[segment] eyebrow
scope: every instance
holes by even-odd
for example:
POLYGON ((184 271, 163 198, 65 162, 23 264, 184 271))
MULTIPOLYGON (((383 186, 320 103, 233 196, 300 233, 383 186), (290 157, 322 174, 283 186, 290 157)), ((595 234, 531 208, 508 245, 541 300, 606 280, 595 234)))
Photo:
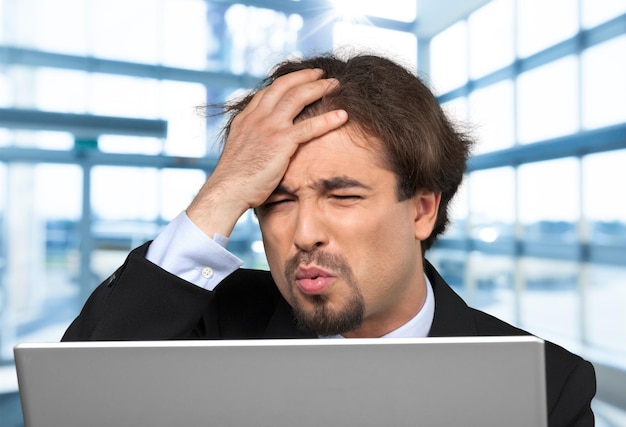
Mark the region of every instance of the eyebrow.
POLYGON ((351 178, 347 177, 333 177, 333 178, 321 180, 315 184, 316 188, 321 190, 328 191, 343 189, 354 188, 358 188, 367 190, 371 190, 371 187, 361 182, 351 178))
MULTIPOLYGON (((317 191, 329 192, 335 190, 354 188, 358 188, 366 190, 371 190, 371 187, 357 180, 347 177, 340 176, 327 179, 323 179, 315 183, 313 186, 317 191)), ((290 189, 282 183, 280 183, 271 194, 271 196, 284 195, 292 195, 296 192, 290 189)))

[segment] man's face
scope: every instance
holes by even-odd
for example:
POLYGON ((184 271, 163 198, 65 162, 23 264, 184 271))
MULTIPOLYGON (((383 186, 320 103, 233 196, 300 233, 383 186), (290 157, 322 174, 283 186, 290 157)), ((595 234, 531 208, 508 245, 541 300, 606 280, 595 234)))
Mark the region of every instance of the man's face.
POLYGON ((344 127, 302 145, 293 157, 279 187, 257 211, 270 270, 281 293, 294 309, 300 323, 321 335, 343 334, 347 336, 376 337, 392 331, 412 318, 424 303, 425 289, 421 258, 420 240, 426 238, 432 230, 439 198, 431 192, 420 192, 412 199, 401 201, 397 199, 395 174, 383 166, 380 142, 374 139, 364 140, 361 135, 350 131, 350 127, 344 127))

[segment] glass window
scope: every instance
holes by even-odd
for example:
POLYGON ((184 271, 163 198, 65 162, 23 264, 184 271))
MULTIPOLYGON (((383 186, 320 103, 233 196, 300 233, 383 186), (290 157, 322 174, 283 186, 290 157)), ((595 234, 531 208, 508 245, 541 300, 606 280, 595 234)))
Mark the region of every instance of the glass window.
POLYGON ((80 0, 63 0, 51 2, 43 0, 20 0, 0 3, 1 10, 0 21, 5 20, 7 22, 0 22, 0 43, 13 46, 75 54, 86 54, 86 25, 84 17, 87 2, 80 0))
POLYGON ((573 157, 521 165, 518 171, 518 191, 519 219, 525 228, 525 239, 534 240, 539 240, 543 243, 576 241, 578 237, 577 232, 577 222, 580 218, 580 180, 579 161, 573 157))
POLYGON ((88 112, 99 115, 140 118, 158 118, 159 97, 158 88, 158 81, 153 79, 95 73, 90 75, 88 106, 88 112))
MULTIPOLYGON (((12 106, 14 102, 13 100, 12 87, 7 71, 3 71, 5 72, 0 73, 0 107, 4 108, 12 106)), ((13 67, 7 67, 3 69, 5 70, 9 69, 13 67)))
POLYGON ((91 172, 91 204, 93 215, 91 230, 94 248, 91 254, 91 268, 95 278, 94 284, 100 283, 121 265, 130 250, 155 237, 159 230, 157 222, 160 198, 158 170, 153 168, 106 166, 95 166, 91 172))
POLYGON ((465 285, 466 301, 473 307, 487 312, 505 321, 516 323, 516 300, 514 281, 515 264, 513 258, 509 256, 488 255, 474 250, 468 256, 468 272, 465 285))
POLYGON ((514 59, 514 9, 512 0, 494 0, 470 15, 468 20, 469 30, 469 72, 470 78, 475 79, 512 63, 514 59))
POLYGON ((36 101, 36 91, 32 89, 35 87, 37 81, 36 74, 32 67, 17 65, 11 65, 2 70, 6 76, 5 85, 8 93, 0 95, 0 97, 5 99, 8 107, 30 109, 34 108, 36 101))
POLYGON ((333 43, 335 48, 340 50, 346 47, 351 51, 363 52, 371 52, 389 56, 394 59, 401 58, 409 62, 408 66, 415 68, 417 63, 417 40, 415 35, 410 33, 375 27, 370 25, 359 25, 345 22, 341 22, 333 25, 333 43))
POLYGON ((430 74, 433 90, 439 94, 444 94, 450 91, 466 84, 468 80, 467 25, 466 21, 460 21, 433 37, 430 46, 430 74))
POLYGON ((623 194, 623 184, 626 180, 626 149, 584 156, 582 165, 583 181, 583 214, 587 223, 589 236, 592 243, 626 246, 626 210, 623 199, 619 195, 623 194))
POLYGON ((625 13, 626 13, 626 0, 582 0, 582 23, 583 27, 588 28, 593 27, 609 20, 625 13))
POLYGON ((517 2, 518 29, 517 42, 518 56, 526 57, 572 37, 576 35, 578 29, 578 2, 569 0, 526 0, 517 2))
POLYGON ((7 146, 11 144, 12 142, 13 136, 13 132, 9 130, 4 128, 0 128, 0 146, 7 146))
MULTIPOLYGON (((42 50, 81 55, 87 54, 90 40, 89 33, 89 20, 87 19, 90 2, 82 0, 63 0, 50 2, 44 0, 26 1, 31 4, 28 19, 21 22, 29 22, 30 29, 37 29, 30 32, 38 38, 36 48, 42 50), (32 22, 34 17, 37 22, 32 22)), ((24 3, 23 1, 13 3, 24 3)))
MULTIPOLYGON (((0 230, 2 230, 2 221, 4 209, 6 193, 6 189, 8 182, 6 175, 6 164, 1 162, 0 163, 0 230)), ((2 246, 2 236, 4 233, 0 236, 0 249, 2 246)), ((2 267, 3 263, 4 262, 0 261, 0 270, 2 267)), ((0 255, 1 258, 1 252, 0 255)))
POLYGON ((200 170, 170 169, 160 170, 159 179, 160 190, 159 195, 160 215, 163 220, 170 221, 186 209, 196 195, 206 179, 206 173, 200 170))
POLYGON ((492 243, 499 239, 513 237, 513 225, 515 221, 515 197, 513 189, 515 188, 515 173, 512 167, 504 167, 473 172, 469 176, 469 201, 471 232, 473 238, 486 243, 492 243))
POLYGON ((158 55, 162 64, 175 67, 195 69, 204 69, 207 64, 207 57, 214 55, 221 56, 222 45, 221 40, 223 36, 217 28, 209 28, 207 24, 209 3, 204 0, 162 0, 152 7, 160 7, 158 26, 158 55))
MULTIPOLYGON (((206 119, 196 112, 196 108, 207 104, 207 95, 205 86, 198 83, 167 81, 161 81, 159 87, 159 116, 168 121, 167 137, 164 148, 166 154, 176 156, 199 157, 204 156, 207 151, 207 144, 206 119)), ((207 143, 212 144, 214 140, 207 143)))
POLYGON ((88 74, 82 71, 78 71, 59 69, 41 67, 36 69, 35 74, 36 78, 35 89, 36 96, 35 107, 38 109, 58 112, 77 113, 84 113, 86 109, 86 98, 88 91, 88 74))
POLYGON ((71 150, 74 146, 74 137, 72 134, 65 132, 43 131, 38 131, 34 132, 27 132, 32 135, 34 144, 37 148, 53 150, 71 150))
POLYGON ((417 3, 415 0, 396 0, 393 2, 382 2, 379 0, 370 0, 355 2, 352 0, 332 0, 338 15, 341 17, 358 19, 363 16, 372 16, 405 22, 411 22, 416 19, 417 3))
MULTIPOLYGON (((51 131, 40 131, 21 130, 17 131, 8 131, 0 133, 0 142, 3 136, 6 137, 6 145, 12 145, 20 147, 33 147, 52 150, 68 150, 74 147, 74 137, 70 133, 51 131)), ((4 145, 1 141, 0 145, 4 145)))
POLYGON ((470 122, 476 134, 478 142, 474 150, 475 154, 507 148, 514 144, 514 88, 511 80, 505 80, 498 83, 473 91, 469 97, 470 122))
POLYGON ((588 274, 588 283, 586 287, 584 305, 586 309, 585 324, 588 342, 599 349, 616 351, 603 351, 604 357, 609 357, 616 352, 621 352, 622 356, 617 356, 617 360, 624 361, 623 355, 626 351, 626 300, 626 268, 622 266, 614 266, 590 264, 588 274))
POLYGON ((447 114, 448 118, 459 125, 463 125, 467 123, 468 119, 468 102, 466 97, 457 97, 440 105, 446 114, 447 114))
POLYGON ((36 175, 35 189, 36 199, 35 208, 37 212, 44 212, 47 219, 62 219, 76 221, 82 216, 82 169, 76 165, 68 165, 38 164, 35 169, 36 175))
POLYGON ((521 311, 522 327, 532 333, 558 343, 564 340, 580 339, 580 295, 578 289, 579 266, 576 262, 554 260, 538 258, 524 258, 521 263, 523 276, 525 285, 520 303, 521 311))
POLYGON ((568 56, 519 75, 517 82, 517 135, 519 142, 524 143, 535 142, 573 133, 577 131, 579 127, 578 112, 579 114, 578 81, 578 59, 574 56, 568 56))
POLYGON ((156 63, 158 59, 158 44, 161 39, 157 24, 159 17, 158 3, 153 0, 135 0, 131 1, 123 0, 90 0, 91 11, 90 20, 92 36, 91 43, 91 53, 97 57, 134 62, 149 63, 156 63))
POLYGON ((97 166, 92 169, 92 199, 91 203, 93 212, 95 218, 105 220, 115 220, 134 219, 152 221, 157 220, 158 206, 158 174, 156 169, 152 168, 105 166, 97 166))
POLYGON ((162 153, 163 145, 163 141, 157 138, 147 137, 140 137, 117 135, 101 135, 97 141, 97 146, 100 151, 114 153, 125 153, 148 154, 154 155, 162 153))
POLYGON ((302 26, 302 18, 298 15, 292 15, 288 16, 283 13, 268 9, 245 6, 241 4, 234 4, 226 12, 224 16, 228 31, 228 60, 231 71, 236 74, 248 73, 253 75, 262 76, 266 75, 268 70, 285 55, 298 53, 296 46, 298 32, 302 26))
POLYGON ((3 271, 2 296, 12 303, 4 307, 3 315, 1 359, 11 358, 11 348, 19 342, 44 341, 58 341, 66 327, 76 314, 78 287, 76 283, 77 275, 77 251, 80 238, 77 223, 81 213, 82 171, 78 165, 37 164, 12 164, 6 168, 6 181, 0 180, 5 194, 0 199, 6 204, 0 217, 5 258, 0 267, 3 271))
POLYGON ((626 122, 626 35, 608 41, 585 50, 581 55, 582 67, 582 123, 584 128, 591 129, 626 122))

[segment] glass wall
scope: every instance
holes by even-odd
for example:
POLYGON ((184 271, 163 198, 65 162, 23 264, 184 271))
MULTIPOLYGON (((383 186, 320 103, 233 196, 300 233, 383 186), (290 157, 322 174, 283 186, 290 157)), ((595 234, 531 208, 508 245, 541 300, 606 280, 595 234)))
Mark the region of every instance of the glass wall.
POLYGON ((600 353, 603 361, 626 371, 626 239, 626 207, 622 199, 626 153, 626 61, 626 2, 494 0, 438 33, 430 40, 430 76, 444 106, 461 123, 466 121, 480 142, 470 163, 462 209, 455 209, 456 221, 467 225, 464 229, 452 228, 431 255, 447 275, 464 278, 461 290, 471 304, 594 359, 600 353), (459 255, 459 248, 470 248, 465 257, 459 255))

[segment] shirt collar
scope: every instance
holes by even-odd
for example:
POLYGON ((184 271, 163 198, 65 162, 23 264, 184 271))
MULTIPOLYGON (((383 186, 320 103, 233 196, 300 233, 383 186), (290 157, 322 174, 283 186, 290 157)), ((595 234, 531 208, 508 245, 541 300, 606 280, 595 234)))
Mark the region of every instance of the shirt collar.
MULTIPOLYGON (((434 295, 431 283, 427 276, 425 274, 426 296, 424 304, 418 313, 406 323, 398 328, 382 336, 382 338, 422 338, 427 337, 431 328, 434 319, 435 303, 434 295)), ((345 338, 340 335, 335 335, 333 336, 324 336, 319 338, 345 338)))

